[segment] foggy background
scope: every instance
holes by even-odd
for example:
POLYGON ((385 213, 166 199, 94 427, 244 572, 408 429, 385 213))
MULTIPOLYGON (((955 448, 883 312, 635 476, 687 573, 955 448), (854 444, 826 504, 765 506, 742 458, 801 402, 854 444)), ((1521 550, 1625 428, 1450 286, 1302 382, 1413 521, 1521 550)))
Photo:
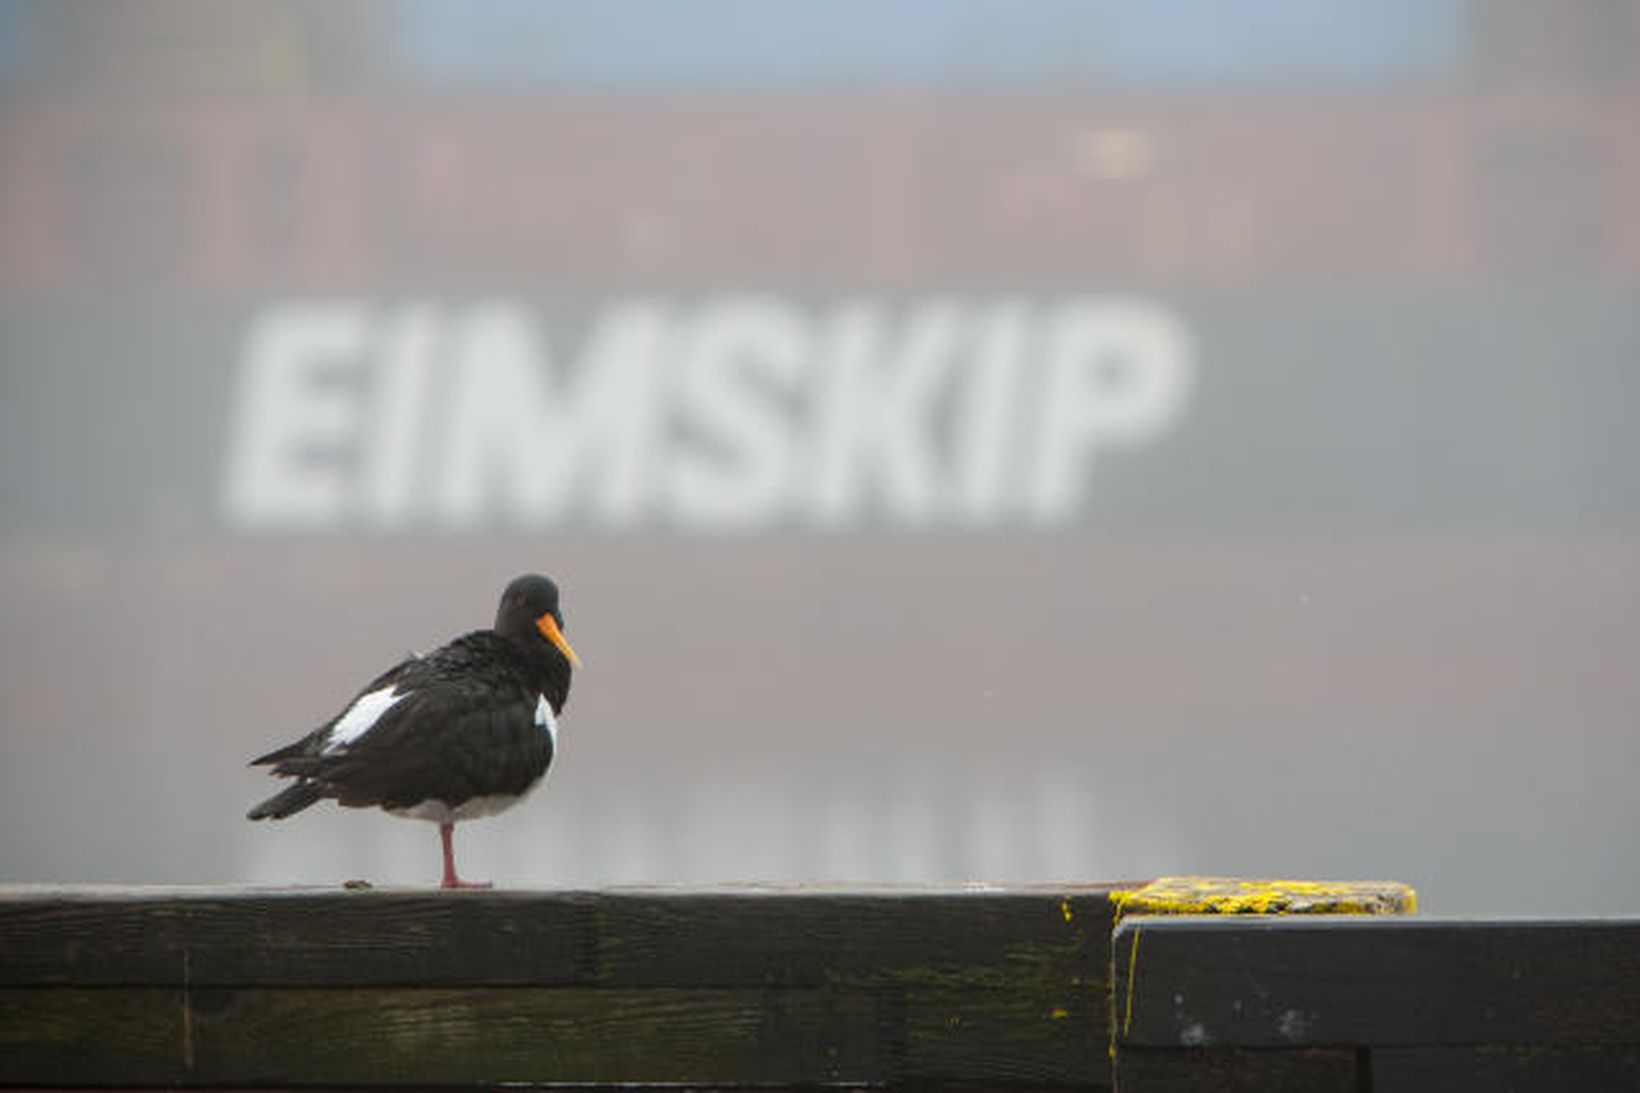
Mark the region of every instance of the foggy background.
POLYGON ((1630 0, 1065 0, 832 3, 53 2, 0 1, 0 882, 435 883, 434 828, 325 805, 276 825, 241 818, 276 785, 245 761, 322 723, 393 659, 488 623, 507 578, 543 570, 563 585, 568 633, 583 658, 545 787, 511 812, 457 832, 463 873, 513 888, 626 882, 1108 880, 1187 872, 1406 880, 1439 912, 1640 910, 1640 671, 1640 5, 1630 0))

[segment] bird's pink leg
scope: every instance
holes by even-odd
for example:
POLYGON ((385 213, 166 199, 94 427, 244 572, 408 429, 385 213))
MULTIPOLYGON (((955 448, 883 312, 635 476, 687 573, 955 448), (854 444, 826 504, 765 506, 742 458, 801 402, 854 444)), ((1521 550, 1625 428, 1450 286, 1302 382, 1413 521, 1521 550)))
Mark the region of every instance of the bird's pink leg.
POLYGON ((443 876, 441 887, 445 889, 469 888, 476 889, 486 889, 491 887, 491 883, 486 881, 468 881, 460 879, 455 868, 452 839, 454 823, 446 822, 439 825, 443 854, 443 876))

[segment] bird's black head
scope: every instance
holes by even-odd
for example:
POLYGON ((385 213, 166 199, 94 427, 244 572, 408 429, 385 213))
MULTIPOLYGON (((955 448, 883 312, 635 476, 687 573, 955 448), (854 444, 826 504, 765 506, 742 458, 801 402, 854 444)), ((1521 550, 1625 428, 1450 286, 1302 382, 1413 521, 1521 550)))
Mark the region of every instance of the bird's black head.
POLYGON ((563 633, 564 625, 559 603, 559 591, 555 583, 545 576, 531 574, 516 578, 505 588, 498 607, 494 630, 527 645, 543 639, 558 650, 571 665, 580 666, 579 658, 563 633))

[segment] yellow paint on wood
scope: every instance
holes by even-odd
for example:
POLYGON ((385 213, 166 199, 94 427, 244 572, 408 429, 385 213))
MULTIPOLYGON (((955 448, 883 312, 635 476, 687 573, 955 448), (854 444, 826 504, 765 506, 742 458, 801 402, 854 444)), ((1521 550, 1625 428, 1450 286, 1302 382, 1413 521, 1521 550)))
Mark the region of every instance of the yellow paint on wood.
POLYGON ((1122 1020, 1122 1034, 1126 1034, 1131 1026, 1134 991, 1134 980, 1138 965, 1141 931, 1135 927, 1132 932, 1131 944, 1122 1020))
MULTIPOLYGON (((1109 896, 1116 921, 1131 915, 1249 914, 1256 915, 1312 914, 1410 914, 1416 911, 1416 892, 1408 885, 1390 881, 1321 881, 1192 877, 1164 877, 1135 888, 1113 890, 1109 896)), ((1114 1060, 1118 1035, 1125 1035, 1131 1026, 1143 928, 1137 923, 1130 925, 1125 983, 1113 983, 1112 1029, 1109 1051, 1114 1060)))
POLYGON ((1408 885, 1390 881, 1321 881, 1246 879, 1215 877, 1166 877, 1137 888, 1113 891, 1110 898, 1116 919, 1135 914, 1167 915, 1190 914, 1410 914, 1416 911, 1416 892, 1408 885))

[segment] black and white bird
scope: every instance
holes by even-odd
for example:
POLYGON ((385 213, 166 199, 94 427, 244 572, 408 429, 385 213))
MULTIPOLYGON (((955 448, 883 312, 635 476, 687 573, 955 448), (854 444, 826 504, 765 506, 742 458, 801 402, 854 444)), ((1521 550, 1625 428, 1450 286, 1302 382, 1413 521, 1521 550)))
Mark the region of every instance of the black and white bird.
POLYGON ((408 658, 367 684, 340 714, 302 739, 253 760, 252 765, 272 765, 272 774, 297 780, 247 813, 249 820, 285 818, 327 797, 347 807, 379 807, 394 815, 437 822, 443 851, 443 888, 488 887, 487 883, 461 880, 455 866, 452 841, 454 823, 501 812, 537 786, 552 760, 557 743, 557 720, 568 698, 572 669, 581 662, 565 636, 557 584, 542 575, 525 575, 510 582, 502 594, 493 629, 469 632, 425 656, 408 658))

